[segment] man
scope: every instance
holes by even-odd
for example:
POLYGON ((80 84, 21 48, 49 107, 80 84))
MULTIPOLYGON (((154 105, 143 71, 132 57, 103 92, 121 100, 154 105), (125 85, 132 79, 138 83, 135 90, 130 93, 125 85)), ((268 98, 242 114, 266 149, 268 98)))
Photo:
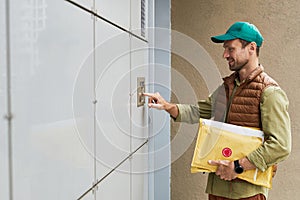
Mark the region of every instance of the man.
POLYGON ((209 195, 210 200, 236 199, 259 200, 263 200, 267 198, 268 194, 268 189, 264 187, 252 184, 248 182, 237 179, 237 174, 247 170, 258 168, 259 170, 264 171, 269 167, 278 163, 286 159, 291 150, 291 132, 289 115, 287 110, 289 103, 285 93, 273 79, 264 72, 264 68, 259 62, 259 51, 263 42, 263 38, 260 32, 254 25, 247 22, 236 22, 229 28, 225 34, 211 37, 211 40, 216 43, 223 43, 224 50, 223 57, 227 60, 229 68, 233 73, 229 76, 224 78, 223 84, 205 100, 199 101, 197 105, 173 104, 164 100, 159 93, 151 94, 146 92, 144 95, 149 97, 149 107, 167 111, 176 122, 198 123, 200 117, 242 126, 259 128, 265 133, 265 141, 262 146, 245 157, 233 162, 224 160, 218 161, 208 161, 212 165, 216 165, 217 169, 216 173, 210 173, 208 179, 206 191, 209 195))

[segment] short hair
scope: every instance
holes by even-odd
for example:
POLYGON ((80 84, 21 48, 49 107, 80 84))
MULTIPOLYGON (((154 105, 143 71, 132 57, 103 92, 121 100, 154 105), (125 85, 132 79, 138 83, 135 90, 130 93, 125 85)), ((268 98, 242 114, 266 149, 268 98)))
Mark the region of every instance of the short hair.
MULTIPOLYGON (((252 42, 245 41, 247 40, 239 39, 242 45, 242 48, 244 48, 249 44, 252 42)), ((259 52, 260 48, 261 47, 257 46, 256 50, 257 58, 259 56, 259 52)))

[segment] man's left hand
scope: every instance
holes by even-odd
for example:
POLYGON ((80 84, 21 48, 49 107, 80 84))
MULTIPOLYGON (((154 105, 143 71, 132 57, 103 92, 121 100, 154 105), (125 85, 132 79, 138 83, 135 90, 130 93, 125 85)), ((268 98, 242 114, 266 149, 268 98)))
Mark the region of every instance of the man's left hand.
POLYGON ((211 165, 217 166, 216 175, 218 175, 221 179, 225 180, 230 181, 236 178, 237 178, 237 173, 235 173, 234 168, 234 163, 232 161, 224 160, 217 160, 219 161, 214 160, 210 160, 207 162, 211 165))

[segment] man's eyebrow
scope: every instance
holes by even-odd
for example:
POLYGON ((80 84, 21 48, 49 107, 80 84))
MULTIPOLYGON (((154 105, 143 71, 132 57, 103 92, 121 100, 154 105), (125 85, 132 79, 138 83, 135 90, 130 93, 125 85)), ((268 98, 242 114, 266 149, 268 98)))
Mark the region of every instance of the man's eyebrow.
POLYGON ((233 48, 235 47, 230 44, 223 44, 223 48, 233 48))
POLYGON ((226 42, 224 42, 223 45, 224 49, 226 47, 228 47, 228 43, 226 42))

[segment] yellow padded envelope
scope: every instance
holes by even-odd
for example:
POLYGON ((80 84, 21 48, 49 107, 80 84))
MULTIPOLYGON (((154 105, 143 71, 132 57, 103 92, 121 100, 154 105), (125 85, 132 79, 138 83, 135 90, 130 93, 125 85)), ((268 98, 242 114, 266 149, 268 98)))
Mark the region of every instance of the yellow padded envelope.
MULTIPOLYGON (((195 149, 191 166, 191 173, 204 172, 215 172, 218 166, 213 166, 208 164, 208 160, 228 160, 233 161, 242 158, 246 156, 250 153, 255 150, 262 144, 264 136, 262 131, 253 129, 215 121, 200 118, 199 130, 195 149)), ((265 171, 263 172, 257 169, 249 170, 245 171, 241 174, 238 175, 238 178, 247 181, 251 183, 269 188, 273 187, 272 186, 272 176, 273 170, 271 166, 265 171)))

